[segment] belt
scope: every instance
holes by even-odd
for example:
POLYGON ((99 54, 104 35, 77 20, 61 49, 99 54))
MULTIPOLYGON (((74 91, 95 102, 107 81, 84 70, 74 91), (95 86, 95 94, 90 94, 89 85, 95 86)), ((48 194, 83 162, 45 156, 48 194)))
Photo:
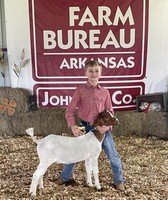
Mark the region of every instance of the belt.
POLYGON ((86 122, 82 120, 80 120, 80 125, 85 126, 93 126, 93 124, 89 122, 86 122))
POLYGON ((81 126, 85 126, 85 129, 86 133, 90 131, 94 131, 95 129, 95 128, 92 123, 83 121, 84 120, 80 120, 80 124, 81 126))

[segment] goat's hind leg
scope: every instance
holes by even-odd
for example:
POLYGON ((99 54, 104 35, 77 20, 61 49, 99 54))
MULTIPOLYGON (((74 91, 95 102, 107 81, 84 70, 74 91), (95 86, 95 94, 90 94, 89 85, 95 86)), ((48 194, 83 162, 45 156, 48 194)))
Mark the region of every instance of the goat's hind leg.
POLYGON ((40 163, 37 168, 33 175, 33 176, 29 192, 32 196, 34 195, 35 197, 36 193, 37 187, 39 184, 39 188, 43 188, 43 176, 45 173, 47 169, 51 164, 46 164, 40 163))
POLYGON ((39 189, 43 189, 44 188, 43 181, 43 174, 40 178, 39 182, 38 186, 39 184, 39 189))
POLYGON ((29 191, 29 193, 33 196, 34 195, 35 197, 37 188, 39 176, 38 174, 38 170, 37 168, 33 175, 30 188, 29 191))

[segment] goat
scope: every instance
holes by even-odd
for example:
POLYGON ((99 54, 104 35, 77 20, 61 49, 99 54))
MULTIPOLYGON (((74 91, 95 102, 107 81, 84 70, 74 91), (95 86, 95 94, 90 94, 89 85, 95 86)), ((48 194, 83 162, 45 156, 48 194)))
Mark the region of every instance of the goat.
POLYGON ((74 163, 85 160, 85 165, 87 177, 87 182, 88 186, 93 186, 92 181, 92 172, 93 174, 96 188, 100 191, 101 187, 99 182, 98 171, 98 158, 101 152, 102 148, 102 143, 104 138, 104 134, 102 134, 95 128, 98 126, 112 126, 118 124, 118 119, 112 115, 109 111, 104 111, 98 115, 97 119, 94 124, 95 130, 81 136, 77 137, 71 137, 51 134, 42 139, 38 140, 36 138, 34 135, 34 129, 32 128, 26 129, 26 133, 31 136, 32 140, 37 144, 37 150, 40 162, 36 170, 33 175, 29 193, 32 195, 36 195, 36 189, 39 184, 39 188, 43 188, 43 176, 50 165, 56 162, 57 163, 67 164, 74 163))

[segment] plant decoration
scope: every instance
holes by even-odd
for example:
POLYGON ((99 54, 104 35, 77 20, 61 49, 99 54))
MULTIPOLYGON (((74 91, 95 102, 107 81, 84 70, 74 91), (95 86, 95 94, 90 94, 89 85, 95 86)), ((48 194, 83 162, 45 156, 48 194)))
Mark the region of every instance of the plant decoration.
POLYGON ((2 76, 4 80, 4 87, 5 85, 5 75, 6 67, 5 62, 3 49, 1 47, 0 50, 0 64, 2 68, 1 73, 2 76))
POLYGON ((17 82, 17 86, 18 88, 19 80, 20 76, 22 68, 23 68, 29 63, 30 59, 25 59, 25 51, 23 48, 21 53, 19 65, 18 66, 15 62, 14 65, 14 69, 13 69, 15 73, 18 78, 17 82))
POLYGON ((16 109, 17 104, 15 100, 11 100, 5 97, 3 98, 1 98, 0 101, 0 113, 5 113, 10 116, 13 116, 16 110, 15 107, 16 109))

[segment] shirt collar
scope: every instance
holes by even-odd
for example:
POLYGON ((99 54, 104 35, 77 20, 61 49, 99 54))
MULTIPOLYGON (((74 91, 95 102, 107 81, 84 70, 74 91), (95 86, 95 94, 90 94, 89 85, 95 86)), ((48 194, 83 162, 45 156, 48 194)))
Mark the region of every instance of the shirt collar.
MULTIPOLYGON (((88 82, 86 84, 87 89, 88 88, 94 87, 88 82)), ((96 87, 100 89, 102 89, 102 87, 99 83, 96 87)))

